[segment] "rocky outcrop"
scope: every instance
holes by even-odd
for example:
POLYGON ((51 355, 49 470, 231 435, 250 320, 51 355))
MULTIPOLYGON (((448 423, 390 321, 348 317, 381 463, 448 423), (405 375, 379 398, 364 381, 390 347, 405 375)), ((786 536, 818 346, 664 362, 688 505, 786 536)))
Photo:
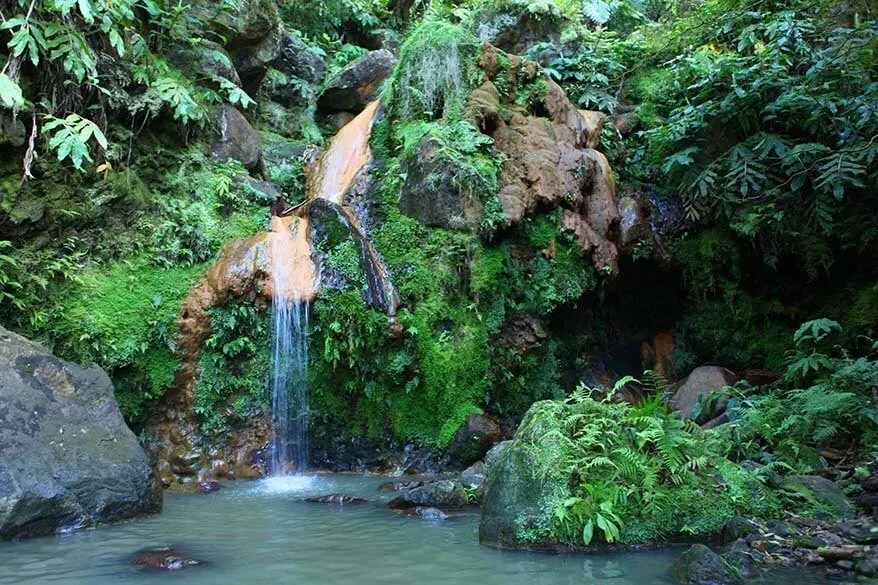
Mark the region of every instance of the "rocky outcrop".
POLYGON ((56 358, 44 348, 0 327, 0 540, 52 534, 56 531, 87 527, 159 512, 162 507, 161 488, 136 437, 126 425, 115 401, 113 387, 106 373, 96 365, 80 366, 56 358))
POLYGON ((797 495, 804 500, 822 507, 838 518, 845 519, 853 517, 856 511, 852 504, 848 501, 840 487, 831 481, 823 477, 811 475, 801 475, 797 476, 788 476, 781 482, 780 486, 783 490, 797 495))
POLYGON ((374 100, 383 82, 391 75, 396 64, 396 59, 390 51, 383 49, 372 51, 360 57, 350 64, 328 81, 326 86, 318 98, 317 107, 320 112, 327 114, 340 111, 358 113, 374 100))
MULTIPOLYGON (((701 366, 696 368, 680 383, 679 387, 669 402, 669 408, 679 413, 681 418, 692 419, 700 397, 706 394, 720 390, 724 387, 735 383, 738 378, 733 372, 718 366, 701 366)), ((724 400, 717 413, 721 415, 724 410, 724 400)))
POLYGON ((614 274, 618 273, 618 235, 621 218, 617 203, 614 175, 604 155, 595 150, 603 121, 600 115, 581 112, 573 105, 559 86, 540 71, 536 63, 501 54, 494 46, 484 46, 479 64, 486 73, 487 80, 471 94, 468 108, 476 119, 481 130, 493 138, 496 149, 504 155, 498 195, 507 225, 517 224, 538 209, 563 207, 563 226, 575 233, 580 249, 591 254, 595 268, 614 274), (521 88, 527 88, 535 97, 523 106, 515 103, 514 97, 521 88), (501 97, 498 86, 504 87, 505 98, 501 97), (509 66, 502 65, 508 59, 509 66))
POLYGON ((210 153, 213 158, 224 161, 230 159, 238 160, 248 170, 258 170, 262 162, 262 151, 260 135, 240 112, 234 107, 227 104, 218 109, 215 118, 215 123, 219 133, 210 146, 210 153))
POLYGON ((559 43, 563 21, 559 11, 550 4, 543 5, 552 7, 542 11, 528 9, 524 3, 511 3, 503 5, 503 9, 493 8, 485 8, 474 17, 475 33, 483 43, 489 43, 509 53, 521 55, 538 43, 559 43))
POLYGON ((179 43, 173 46, 169 53, 169 62, 176 66, 189 76, 202 79, 209 79, 213 77, 223 78, 241 87, 241 80, 230 55, 223 46, 218 43, 207 40, 194 44, 186 43, 179 43))
POLYGON ((283 74, 297 78, 313 85, 319 84, 325 75, 326 69, 324 58, 295 35, 289 33, 285 33, 281 36, 279 53, 272 66, 283 74))
POLYGON ((442 145, 428 138, 421 142, 413 156, 406 158, 403 164, 403 171, 407 176, 400 191, 399 200, 400 211, 428 226, 441 227, 452 229, 476 229, 483 215, 483 205, 477 197, 469 197, 462 194, 459 185, 458 175, 459 169, 452 165, 442 154, 442 145))
POLYGON ((305 498, 307 503, 316 503, 336 505, 353 505, 367 503, 368 500, 361 498, 344 494, 335 493, 321 496, 305 498))
POLYGON ((498 421, 489 415, 481 414, 469 414, 464 423, 454 436, 447 452, 452 468, 463 469, 483 458, 489 449, 500 441, 503 437, 502 430, 498 421))

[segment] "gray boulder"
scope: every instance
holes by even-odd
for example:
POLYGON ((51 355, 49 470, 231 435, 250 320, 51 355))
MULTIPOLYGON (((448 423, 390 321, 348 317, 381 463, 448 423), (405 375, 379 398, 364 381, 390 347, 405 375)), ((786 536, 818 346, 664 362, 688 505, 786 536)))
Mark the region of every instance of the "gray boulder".
POLYGON ((381 85, 392 73, 396 64, 396 59, 392 53, 384 48, 376 51, 372 51, 358 58, 329 80, 318 98, 317 107, 320 112, 327 114, 340 111, 348 111, 354 113, 359 113, 372 101, 376 98, 381 85))
POLYGON ((512 441, 510 440, 506 440, 495 445, 485 454, 484 460, 486 471, 499 460, 503 452, 511 445, 512 441))
POLYGON ((521 56, 537 43, 549 43, 560 45, 561 30, 564 24, 560 11, 554 9, 539 13, 526 8, 521 4, 510 3, 502 8, 488 8, 475 15, 474 20, 475 32, 481 42, 491 44, 508 53, 521 56))
POLYGON ((681 585, 736 585, 741 583, 740 577, 736 576, 720 556, 701 543, 691 547, 680 556, 672 567, 672 572, 677 582, 681 585))
POLYGON ((301 79, 310 84, 316 84, 321 82, 326 72, 326 66, 323 56, 294 35, 285 32, 280 39, 279 53, 273 64, 274 68, 287 75, 301 79))
POLYGON ((210 147, 210 154, 215 159, 223 161, 230 159, 238 160, 246 168, 250 170, 256 169, 261 165, 262 152, 260 135, 237 109, 228 105, 224 105, 216 112, 216 122, 219 132, 210 147))
POLYGON ((106 373, 96 365, 80 366, 55 358, 44 348, 0 326, 0 540, 48 535, 58 531, 85 527, 160 512, 162 507, 161 487, 136 437, 126 425, 115 401, 112 384, 106 373))
POLYGON ((461 483, 453 480, 441 480, 427 483, 422 486, 406 491, 389 502, 388 506, 395 509, 405 509, 417 507, 452 508, 459 508, 466 507, 469 503, 466 491, 461 483))
MULTIPOLYGON (((670 410, 679 412, 681 419, 691 419, 695 413, 695 409, 700 397, 704 394, 719 390, 726 386, 733 384, 738 380, 737 376, 729 370, 718 366, 701 366, 694 369, 682 382, 669 403, 670 410)), ((720 415, 724 410, 724 400, 715 414, 720 415)))

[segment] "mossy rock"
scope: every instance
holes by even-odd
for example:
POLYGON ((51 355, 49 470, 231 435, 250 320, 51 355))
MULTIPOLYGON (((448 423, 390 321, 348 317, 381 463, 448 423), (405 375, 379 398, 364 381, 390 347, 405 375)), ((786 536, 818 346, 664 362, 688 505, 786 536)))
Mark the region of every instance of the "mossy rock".
POLYGON ((704 545, 696 544, 691 547, 679 557, 673 566, 672 573, 679 585, 733 585, 742 583, 741 579, 734 574, 723 558, 704 545))
POLYGON ((843 492, 835 483, 823 477, 810 475, 800 475, 785 477, 780 484, 781 489, 791 493, 795 496, 803 499, 811 505, 831 516, 841 519, 853 517, 856 513, 854 506, 848 501, 843 492))

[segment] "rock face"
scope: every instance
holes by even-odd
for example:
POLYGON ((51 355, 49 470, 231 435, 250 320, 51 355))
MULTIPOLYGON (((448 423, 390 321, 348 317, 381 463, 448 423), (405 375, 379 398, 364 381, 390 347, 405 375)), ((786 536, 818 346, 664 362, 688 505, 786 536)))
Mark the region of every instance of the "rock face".
POLYGON ((732 384, 737 380, 737 376, 729 370, 718 366, 700 366, 692 371, 681 383, 678 390, 670 400, 669 404, 670 410, 679 412, 681 418, 691 419, 696 405, 701 395, 715 391, 732 384))
POLYGON ((672 568, 672 572, 677 582, 681 585, 732 585, 741 583, 740 579, 732 572, 721 557, 702 544, 698 544, 691 547, 679 557, 672 568))
POLYGON ((317 104, 318 110, 324 113, 343 111, 358 113, 374 100, 381 85, 392 73, 396 63, 396 59, 391 52, 385 49, 377 50, 361 56, 328 81, 327 86, 319 96, 317 104))
POLYGON ((448 449, 448 454, 451 459, 451 466, 458 469, 466 467, 483 458, 489 449, 503 438, 501 426, 494 418, 484 414, 469 414, 465 422, 455 435, 448 449))
POLYGON ((210 147, 210 153, 213 158, 220 160, 236 159, 245 167, 250 170, 256 169, 260 166, 262 155, 260 135, 237 109, 229 105, 225 105, 217 111, 216 121, 219 134, 210 147))
POLYGON ((559 42, 561 29, 563 23, 559 14, 538 14, 524 8, 524 4, 510 3, 511 8, 500 10, 486 10, 475 16, 475 31, 480 40, 485 43, 489 43, 507 52, 517 55, 523 54, 530 48, 538 43, 547 42, 559 42))
POLYGON ((197 44, 180 43, 172 47, 169 53, 169 61, 188 75, 204 78, 217 77, 223 78, 239 86, 241 85, 241 80, 230 55, 220 44, 212 41, 203 40, 197 44))
POLYGON ((51 534, 62 529, 80 528, 160 512, 162 507, 161 488, 137 439, 126 425, 115 401, 111 381, 97 365, 80 366, 55 358, 44 348, 0 327, 0 540, 51 534))
POLYGON ((591 254, 596 269, 618 273, 618 235, 621 218, 617 203, 614 176, 606 157, 595 149, 603 121, 602 116, 578 110, 556 83, 540 72, 537 64, 512 56, 504 56, 494 47, 487 45, 482 50, 480 64, 488 79, 471 94, 468 107, 475 117, 481 130, 494 139, 496 149, 504 155, 504 163, 500 173, 500 189, 498 195, 507 225, 517 224, 538 208, 563 208, 563 226, 575 233, 580 249, 591 254), (523 87, 537 96, 525 106, 518 105, 511 99, 501 100, 498 86, 507 87, 505 95, 514 96, 523 87), (501 66, 508 59, 509 67, 501 66))
POLYGON ((457 169, 449 165, 447 160, 441 156, 441 146, 428 139, 423 141, 418 147, 416 155, 406 160, 403 167, 407 177, 400 191, 399 207, 402 212, 426 225, 454 229, 473 229, 477 227, 482 217, 483 207, 478 198, 462 196, 458 186, 457 169))
POLYGON ((280 39, 280 51, 273 64, 274 68, 283 73, 303 80, 311 84, 318 84, 323 78, 326 72, 326 65, 323 57, 310 48, 296 36, 285 32, 280 39))

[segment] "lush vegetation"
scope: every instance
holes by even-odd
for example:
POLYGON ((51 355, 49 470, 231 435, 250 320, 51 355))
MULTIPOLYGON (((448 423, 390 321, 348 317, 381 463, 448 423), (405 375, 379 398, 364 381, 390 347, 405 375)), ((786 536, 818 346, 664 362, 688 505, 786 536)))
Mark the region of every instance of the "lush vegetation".
MULTIPOLYGON (((304 198, 306 163, 334 130, 335 118, 319 113, 315 103, 327 80, 366 52, 387 45, 399 59, 383 90, 384 112, 373 131, 373 186, 368 201, 368 235, 389 268, 403 304, 393 319, 366 304, 360 249, 337 220, 323 219, 315 246, 324 264, 325 290, 314 303, 310 370, 314 432, 321 436, 446 447, 468 414, 482 411, 517 422, 534 401, 549 399, 556 451, 539 471, 547 477, 562 474, 567 488, 546 529, 565 542, 641 542, 667 535, 711 533, 736 511, 768 516, 786 504, 765 482, 772 473, 805 472, 871 457, 877 434, 875 329, 878 324, 875 200, 878 117, 876 111, 874 7, 817 0, 671 2, 504 0, 420 3, 361 0, 174 3, 156 0, 5 0, 0 9, 0 323, 51 345, 62 358, 97 362, 110 372, 128 422, 141 428, 172 386, 179 363, 177 322, 185 295, 228 240, 260 232, 279 193, 288 204, 304 198), (506 226, 498 197, 506 161, 469 106, 471 94, 486 78, 479 50, 488 39, 538 62, 578 106, 608 114, 600 148, 612 162, 619 189, 647 204, 658 240, 642 239, 625 257, 616 280, 594 269, 557 209, 538 209, 517 226, 506 226), (655 387, 636 405, 601 400, 582 381, 637 370, 643 343, 674 329, 674 369, 679 375, 706 361, 736 369, 785 369, 772 386, 724 389, 730 423, 708 433, 666 412, 655 387), (400 211, 400 194, 423 187, 455 191, 480 219, 475 223, 431 228, 400 211), (262 160, 251 166, 207 154, 222 132, 216 113, 223 104, 244 111, 262 142, 262 160), (276 43, 310 59, 306 68, 289 67, 282 54, 260 64, 257 35, 280 30, 276 43), (433 165, 425 177, 415 177, 424 157, 433 165)), ((236 425, 265 413, 268 329, 261 301, 245 297, 211 311, 211 331, 199 360, 194 409, 204 436, 219 441, 236 425)), ((511 79, 510 55, 498 51, 495 81, 504 120, 523 115, 544 116, 545 78, 511 79)))

